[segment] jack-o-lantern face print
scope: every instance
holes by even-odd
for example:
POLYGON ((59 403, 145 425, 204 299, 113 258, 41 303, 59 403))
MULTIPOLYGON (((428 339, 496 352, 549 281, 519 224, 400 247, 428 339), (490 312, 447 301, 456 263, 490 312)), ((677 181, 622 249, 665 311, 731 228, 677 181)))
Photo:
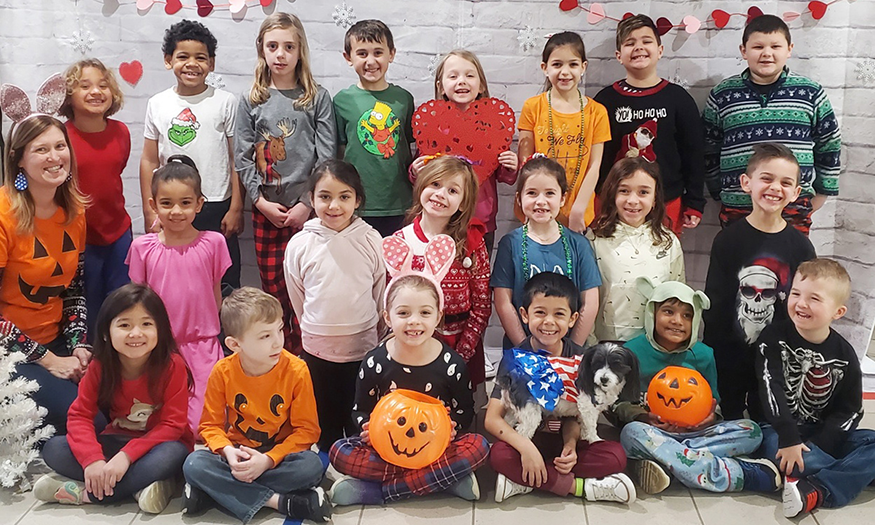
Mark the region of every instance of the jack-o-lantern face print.
POLYGON ((688 368, 676 366, 669 366, 657 373, 650 382, 647 393, 647 402, 650 410, 664 421, 686 428, 698 426, 710 413, 712 406, 712 392, 709 384, 698 371, 688 368))
POLYGON ((375 407, 371 415, 369 430, 371 442, 378 454, 387 462, 406 468, 417 469, 428 465, 438 459, 444 452, 449 442, 452 429, 452 423, 443 404, 433 397, 410 390, 398 389, 382 397, 375 407))
POLYGON ((76 267, 79 252, 71 236, 64 230, 43 232, 41 240, 38 236, 33 236, 32 265, 28 268, 23 269, 18 278, 19 289, 23 297, 32 303, 45 304, 52 298, 58 296, 65 290, 76 267), (69 269, 66 273, 64 268, 69 269))
POLYGON ((283 420, 287 418, 285 401, 281 395, 275 393, 268 399, 250 400, 242 393, 236 393, 234 401, 234 410, 238 414, 233 424, 236 429, 249 440, 260 445, 253 447, 260 452, 266 452, 272 449, 276 444, 283 420), (255 422, 264 429, 271 429, 276 428, 277 432, 272 435, 250 424, 249 428, 244 429, 242 425, 246 421, 245 414, 249 414, 251 422, 253 412, 261 415, 255 418, 255 422), (252 401, 261 402, 261 406, 249 406, 252 401), (264 409, 269 409, 269 415, 264 409))

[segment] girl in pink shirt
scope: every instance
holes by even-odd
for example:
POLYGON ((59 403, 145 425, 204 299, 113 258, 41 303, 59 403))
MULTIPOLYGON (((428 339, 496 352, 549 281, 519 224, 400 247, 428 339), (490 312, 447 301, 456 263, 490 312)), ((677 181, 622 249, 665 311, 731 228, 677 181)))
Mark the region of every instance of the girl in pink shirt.
POLYGON ((191 429, 196 432, 203 407, 203 395, 211 369, 224 355, 219 341, 220 325, 218 312, 221 301, 220 289, 222 276, 231 265, 231 259, 223 237, 219 232, 199 231, 191 224, 205 201, 201 191, 201 180, 193 161, 185 155, 172 155, 165 166, 158 169, 153 176, 149 204, 161 225, 161 231, 141 236, 133 241, 127 261, 130 266, 130 277, 133 282, 148 284, 162 298, 170 316, 172 331, 180 351, 194 378, 194 388, 189 401, 188 418, 191 429))

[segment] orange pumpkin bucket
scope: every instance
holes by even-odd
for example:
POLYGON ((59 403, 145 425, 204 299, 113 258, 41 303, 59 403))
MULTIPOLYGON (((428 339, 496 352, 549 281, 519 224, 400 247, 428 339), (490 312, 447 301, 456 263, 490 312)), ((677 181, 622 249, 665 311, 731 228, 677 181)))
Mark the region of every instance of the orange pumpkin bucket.
POLYGON ((427 466, 441 457, 449 443, 453 424, 444 405, 436 398, 412 390, 398 389, 382 397, 373 409, 369 423, 370 442, 381 458, 390 463, 404 468, 417 469, 427 466))
POLYGON ((690 368, 675 366, 668 366, 656 374, 650 382, 647 392, 647 401, 650 411, 658 416, 664 421, 687 428, 697 426, 710 414, 712 406, 712 392, 709 384, 699 372, 690 368))

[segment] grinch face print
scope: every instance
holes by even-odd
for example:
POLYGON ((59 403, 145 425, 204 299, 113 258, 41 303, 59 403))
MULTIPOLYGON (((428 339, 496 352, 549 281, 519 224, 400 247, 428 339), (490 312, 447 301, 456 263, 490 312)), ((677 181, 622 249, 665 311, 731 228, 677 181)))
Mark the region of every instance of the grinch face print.
POLYGON ((168 130, 168 139, 173 143, 181 147, 190 143, 196 138, 198 128, 201 126, 196 117, 188 107, 179 113, 171 122, 171 126, 168 130))

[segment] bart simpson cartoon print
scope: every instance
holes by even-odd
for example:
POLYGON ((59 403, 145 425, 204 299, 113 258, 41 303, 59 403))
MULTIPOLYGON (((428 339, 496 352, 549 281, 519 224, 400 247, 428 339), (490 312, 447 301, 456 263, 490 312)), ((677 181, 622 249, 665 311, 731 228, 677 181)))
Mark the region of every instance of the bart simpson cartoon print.
POLYGON ((398 129, 400 122, 387 104, 378 101, 371 110, 366 111, 360 118, 357 135, 363 147, 372 154, 379 155, 386 159, 391 158, 395 153, 396 144, 400 138, 398 129))
POLYGON ((296 129, 297 120, 290 121, 285 117, 275 125, 282 133, 276 136, 272 136, 267 128, 259 129, 259 133, 264 140, 255 143, 256 167, 265 185, 275 183, 277 193, 281 191, 281 174, 273 166, 278 162, 286 159, 286 152, 285 139, 293 135, 296 129))
POLYGON ((184 108, 171 122, 171 126, 168 130, 168 139, 173 143, 181 147, 191 143, 196 137, 200 124, 195 116, 189 108, 184 108))

